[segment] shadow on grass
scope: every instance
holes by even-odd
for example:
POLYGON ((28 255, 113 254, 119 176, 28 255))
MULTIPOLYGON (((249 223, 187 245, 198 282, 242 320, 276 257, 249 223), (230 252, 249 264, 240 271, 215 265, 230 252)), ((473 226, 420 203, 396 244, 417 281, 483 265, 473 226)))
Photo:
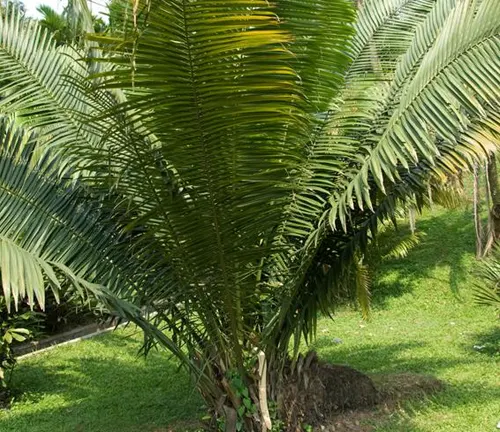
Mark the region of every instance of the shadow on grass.
POLYGON ((7 418, 0 417, 0 431, 54 432, 58 431, 99 432, 132 432, 167 431, 172 424, 197 424, 203 413, 201 399, 195 391, 188 377, 175 362, 168 359, 168 354, 154 354, 146 360, 134 357, 138 348, 138 343, 120 335, 109 335, 97 339, 101 344, 113 346, 117 355, 115 359, 111 356, 103 357, 97 348, 95 354, 73 355, 51 361, 38 361, 20 365, 16 371, 14 386, 24 392, 17 403, 23 407, 7 418), (35 411, 29 406, 37 406, 35 411), (117 345, 125 349, 116 349, 117 345))
MULTIPOLYGON (((398 375, 415 374, 421 377, 426 376, 433 377, 448 369, 455 369, 461 365, 468 366, 475 362, 469 357, 430 357, 426 355, 414 355, 420 348, 425 348, 427 344, 420 342, 404 342, 381 346, 375 344, 352 347, 345 347, 341 345, 332 346, 328 338, 317 341, 311 348, 320 351, 322 359, 335 364, 343 364, 348 365, 369 375, 377 382, 381 381, 391 382, 398 379, 398 375)), ((416 391, 412 394, 401 399, 400 403, 408 408, 405 415, 394 415, 395 411, 391 409, 386 412, 380 413, 381 406, 373 411, 372 419, 362 423, 372 424, 380 431, 419 432, 426 430, 416 426, 414 421, 415 413, 424 412, 429 409, 439 412, 455 412, 484 404, 490 404, 496 400, 500 401, 500 388, 491 376, 491 384, 487 384, 484 380, 475 381, 470 379, 448 382, 442 382, 443 388, 429 394, 424 388, 422 392, 416 391)), ((476 357, 478 366, 485 363, 481 355, 476 357)), ((398 389, 396 382, 393 388, 398 389)))
MULTIPOLYGON (((494 382, 490 385, 480 385, 472 381, 467 381, 456 384, 444 384, 443 388, 433 391, 426 389, 413 388, 413 393, 404 395, 392 409, 379 406, 372 416, 372 421, 362 423, 371 424, 377 431, 398 432, 427 432, 436 430, 428 427, 433 423, 439 424, 440 419, 447 419, 451 427, 438 430, 452 430, 481 431, 494 430, 490 428, 482 428, 478 424, 470 423, 476 427, 472 429, 461 429, 452 419, 450 413, 471 410, 478 406, 491 404, 492 400, 500 400, 500 391, 494 382), (415 413, 423 413, 430 411, 434 411, 433 419, 420 426, 415 420, 415 413)), ((497 421, 493 420, 489 424, 494 427, 497 421)), ((382 377, 387 380, 390 376, 382 377)), ((374 381, 379 377, 374 376, 374 381)), ((367 429, 359 429, 364 431, 367 429)))
POLYGON ((500 327, 496 327, 488 331, 472 334, 469 339, 470 343, 463 345, 463 349, 467 351, 473 349, 477 352, 484 355, 494 357, 500 357, 500 327))
MULTIPOLYGON (((401 296, 412 291, 425 279, 429 280, 436 279, 433 275, 434 270, 439 267, 449 267, 449 279, 439 281, 449 284, 451 290, 456 296, 460 296, 460 285, 464 283, 468 274, 468 265, 473 258, 475 243, 472 214, 468 211, 457 210, 453 211, 443 211, 436 215, 417 221, 417 231, 426 234, 420 243, 411 249, 407 257, 396 259, 389 259, 379 264, 375 269, 374 281, 372 289, 372 305, 377 308, 384 308, 389 298, 401 296), (383 276, 390 273, 392 277, 388 280, 383 276)), ((394 235, 401 238, 407 236, 409 231, 407 226, 402 226, 394 235)))
POLYGON ((143 331, 131 323, 126 323, 126 324, 111 331, 106 336, 102 335, 92 338, 92 341, 101 345, 105 348, 115 349, 118 348, 123 349, 135 354, 140 358, 139 352, 143 338, 143 331))
MULTIPOLYGON (((406 405, 407 406, 406 415, 401 415, 391 416, 389 420, 378 424, 377 430, 383 431, 400 432, 415 432, 430 431, 428 424, 422 427, 416 424, 414 417, 411 413, 420 412, 424 412, 430 408, 434 409, 438 407, 434 418, 438 425, 440 419, 448 419, 451 431, 454 426, 449 413, 462 410, 473 409, 478 406, 491 404, 493 400, 500 401, 500 390, 496 383, 489 385, 480 385, 473 381, 464 381, 459 384, 446 384, 444 390, 440 392, 422 399, 417 399, 409 400, 406 405)), ((472 421, 470 425, 475 425, 474 431, 481 431, 494 430, 496 423, 496 417, 494 417, 488 426, 482 427, 472 421)), ((476 419, 480 422, 485 419, 476 419)))
POLYGON ((470 359, 406 355, 426 346, 424 342, 404 342, 386 345, 378 345, 374 344, 359 346, 346 346, 340 345, 332 346, 331 342, 326 338, 315 341, 311 348, 318 351, 322 359, 332 363, 338 363, 347 365, 368 373, 401 373, 408 372, 426 374, 435 374, 441 370, 454 367, 461 364, 470 364, 470 359))

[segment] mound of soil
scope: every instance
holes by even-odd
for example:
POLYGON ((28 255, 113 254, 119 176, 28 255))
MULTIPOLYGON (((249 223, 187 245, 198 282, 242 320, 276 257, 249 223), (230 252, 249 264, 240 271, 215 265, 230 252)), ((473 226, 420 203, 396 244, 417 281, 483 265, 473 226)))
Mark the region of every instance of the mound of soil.
POLYGON ((376 427, 374 424, 380 425, 387 421, 395 410, 406 400, 422 398, 438 392, 444 388, 444 384, 436 378, 431 376, 408 373, 397 374, 375 375, 371 377, 377 388, 379 393, 379 401, 376 407, 361 409, 350 410, 333 416, 322 423, 317 429, 326 432, 373 432, 376 427))
POLYGON ((302 430, 302 424, 308 424, 314 426, 321 425, 333 416, 347 409, 359 409, 374 406, 379 400, 379 394, 372 380, 366 375, 347 366, 329 364, 318 359, 315 353, 311 352, 304 357, 300 357, 295 365, 291 366, 279 400, 281 416, 285 422, 287 430, 293 432, 302 430))
POLYGON ((374 430, 373 423, 381 423, 405 400, 424 397, 442 390, 444 384, 434 377, 409 373, 368 376, 347 366, 330 364, 319 360, 315 352, 310 352, 295 363, 289 365, 285 375, 287 377, 278 400, 280 415, 285 424, 285 430, 291 432, 302 432, 304 423, 313 426, 315 430, 329 432, 346 432, 350 431, 369 432, 374 430))

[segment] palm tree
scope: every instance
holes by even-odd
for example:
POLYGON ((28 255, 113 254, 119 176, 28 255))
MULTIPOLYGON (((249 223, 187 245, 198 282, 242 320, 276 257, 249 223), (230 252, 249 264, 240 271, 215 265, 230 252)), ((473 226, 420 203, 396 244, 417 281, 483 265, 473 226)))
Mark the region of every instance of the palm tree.
MULTIPOLYGON (((292 359, 297 360, 300 341, 314 338, 318 312, 331 313, 338 296, 355 289, 365 307, 368 295, 361 256, 380 222, 392 217, 400 206, 423 206, 430 182, 466 168, 495 149, 499 136, 500 4, 497 0, 367 0, 361 3, 356 25, 350 0, 300 1, 228 0, 218 1, 146 0, 134 3, 121 33, 97 38, 103 51, 97 65, 79 61, 87 53, 59 46, 38 26, 13 15, 0 22, 0 81, 9 83, 2 88, 0 106, 8 126, 2 142, 8 150, 11 135, 19 136, 17 153, 2 152, 7 168, 1 171, 1 223, 3 288, 7 297, 23 297, 41 284, 40 271, 57 287, 57 277, 67 277, 100 298, 113 311, 136 322, 147 333, 146 350, 156 344, 170 350, 189 371, 209 406, 226 421, 226 429, 270 430, 268 399, 276 401, 285 419, 293 381, 290 371, 304 371, 305 360, 289 363, 289 346, 294 347, 292 359), (26 260, 16 259, 16 271, 5 271, 14 253, 26 260), (41 189, 47 181, 55 192, 41 189)), ((286 425, 292 431, 307 415, 306 411, 286 425)))
POLYGON ((3 16, 7 10, 15 8, 19 13, 24 15, 26 11, 26 10, 25 6, 23 2, 19 0, 2 0, 0 3, 0 12, 3 16))
POLYGON ((42 4, 38 6, 37 10, 41 16, 40 25, 49 32, 51 33, 57 44, 70 44, 85 43, 84 36, 86 32, 103 33, 106 29, 106 25, 102 19, 96 16, 93 16, 89 8, 86 0, 68 0, 63 12, 59 13, 48 5, 42 4))
POLYGON ((37 10, 42 16, 40 23, 43 27, 53 34, 53 38, 60 44, 71 43, 74 39, 74 35, 68 21, 63 14, 59 13, 49 6, 43 4, 38 6, 37 10))

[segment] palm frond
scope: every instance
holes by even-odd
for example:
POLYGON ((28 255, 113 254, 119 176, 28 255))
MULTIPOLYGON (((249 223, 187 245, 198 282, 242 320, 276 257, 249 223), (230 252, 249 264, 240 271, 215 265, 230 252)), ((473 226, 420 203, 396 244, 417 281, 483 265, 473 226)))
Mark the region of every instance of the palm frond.
MULTIPOLYGON (((214 305, 211 312, 203 305, 205 316, 199 316, 209 330, 215 323, 225 323, 229 330, 231 346, 236 347, 247 335, 240 317, 259 307, 254 274, 258 273, 263 258, 275 246, 272 240, 283 217, 283 209, 294 185, 292 173, 300 169, 304 142, 317 121, 313 114, 327 105, 326 101, 339 85, 341 73, 348 61, 342 46, 352 33, 348 23, 353 11, 347 1, 339 0, 334 2, 316 2, 316 9, 308 8, 301 2, 281 2, 271 5, 264 1, 240 2, 153 2, 147 11, 137 11, 136 34, 124 42, 119 38, 99 38, 114 54, 115 69, 101 75, 105 87, 127 87, 128 100, 111 112, 133 113, 134 118, 154 134, 150 147, 152 163, 144 164, 145 145, 127 139, 120 144, 130 157, 120 159, 130 170, 130 183, 117 182, 116 187, 125 196, 142 196, 144 200, 132 204, 139 215, 138 220, 164 244, 168 259, 174 259, 185 291, 197 302, 214 305), (161 171, 165 166, 175 172, 183 191, 175 195, 167 188, 161 171), (334 27, 336 36, 328 41, 322 32, 329 21, 334 27), (306 88, 313 95, 309 101, 304 98, 306 88), (209 299, 204 286, 211 286, 209 299), (314 58, 304 56, 306 49, 314 58)), ((111 158, 107 152, 102 159, 117 160, 115 152, 111 158)), ((218 351, 227 351, 227 342, 222 342, 218 351)))
MULTIPOLYGON (((54 255, 51 264, 74 283, 83 286, 116 313, 135 322, 182 360, 201 382, 205 382, 204 367, 186 360, 185 347, 193 356, 208 339, 218 346, 222 357, 231 355, 221 329, 227 325, 227 314, 219 313, 220 303, 205 287, 211 283, 210 274, 196 281, 192 273, 203 274, 202 259, 193 267, 192 253, 208 251, 195 247, 192 252, 186 249, 186 238, 180 238, 168 210, 173 200, 177 201, 178 223, 185 208, 192 217, 188 222, 195 228, 199 214, 192 204, 189 185, 179 183, 178 173, 164 157, 157 138, 143 126, 134 113, 118 111, 112 116, 108 111, 126 96, 118 89, 101 91, 95 88, 100 79, 88 79, 89 70, 73 48, 56 48, 50 37, 35 23, 24 21, 17 17, 8 16, 1 22, 0 59, 5 86, 1 89, 6 96, 0 103, 3 113, 15 114, 16 122, 34 133, 37 138, 25 147, 29 156, 22 164, 26 176, 34 167, 44 180, 35 182, 41 188, 48 182, 54 189, 65 175, 82 179, 69 185, 64 182, 63 197, 47 192, 33 198, 48 201, 39 207, 43 215, 29 222, 55 243, 47 246, 54 255), (96 226, 93 230, 82 232, 82 242, 88 234, 88 249, 77 242, 66 249, 57 249, 58 242, 72 239, 72 223, 79 224, 69 216, 83 219, 76 228, 87 229, 83 221, 96 226), (155 310, 162 319, 162 327, 155 327, 144 318, 135 304, 155 310), (54 220, 44 214, 57 210, 63 213, 54 220), (56 229, 58 221, 68 229, 56 229), (78 203, 84 194, 85 206, 78 203), (167 329, 171 336, 166 336, 162 331, 167 329)), ((188 230, 189 240, 196 243, 199 232, 188 230)), ((6 216, 19 217, 13 202, 6 216)), ((207 382, 206 392, 217 393, 207 382)), ((210 345, 206 352, 217 352, 210 345)), ((100 70, 110 67, 103 63, 100 70)), ((18 245, 20 240, 16 237, 13 241, 18 245)), ((9 156, 6 163, 13 164, 9 156)))
POLYGON ((289 44, 289 48, 293 55, 291 62, 293 69, 299 77, 303 94, 307 97, 309 104, 309 111, 314 115, 328 111, 332 100, 337 95, 344 82, 344 73, 350 63, 350 46, 352 37, 355 33, 355 29, 352 24, 355 18, 354 11, 350 4, 350 0, 325 1, 309 0, 288 0, 276 2, 276 8, 283 29, 293 36, 293 40, 289 44))
MULTIPOLYGON (((390 74, 396 66, 397 59, 411 43, 414 30, 432 8, 434 1, 402 0, 389 0, 381 2, 369 1, 363 3, 355 28, 357 32, 352 42, 351 64, 345 78, 345 85, 339 97, 330 99, 327 112, 321 113, 319 125, 313 133, 307 148, 307 160, 287 211, 287 217, 280 231, 284 237, 280 241, 289 247, 281 254, 273 257, 273 278, 288 280, 278 297, 281 303, 280 317, 270 323, 275 336, 281 339, 284 327, 293 328, 287 317, 299 308, 305 315, 296 315, 294 323, 314 316, 319 308, 325 313, 335 301, 336 291, 346 293, 341 277, 331 275, 342 266, 352 267, 356 248, 346 247, 350 252, 340 252, 342 259, 329 253, 328 249, 334 253, 350 243, 349 237, 340 236, 332 241, 328 228, 327 211, 333 200, 332 191, 341 190, 350 186, 345 174, 366 157, 368 145, 362 141, 374 132, 375 120, 386 108, 390 94, 390 74), (329 269, 323 277, 317 263, 324 263, 329 269), (323 243, 330 244, 324 251, 323 243), (290 279, 290 272, 293 276, 293 283, 290 279)), ((363 195, 370 208, 371 200, 368 184, 355 184, 356 192, 363 195)))
MULTIPOLYGON (((411 45, 415 29, 426 17, 428 22, 433 22, 435 27, 439 27, 439 20, 435 16, 434 8, 435 0, 383 0, 385 1, 363 1, 355 27, 357 31, 352 43, 353 47, 351 54, 352 62, 345 78, 346 84, 339 98, 331 101, 327 112, 321 117, 321 124, 316 130, 308 147, 308 162, 304 171, 304 178, 301 183, 305 192, 295 193, 287 223, 287 233, 293 237, 306 238, 308 243, 317 243, 322 235, 324 225, 316 223, 327 207, 332 191, 348 187, 350 179, 343 174, 353 165, 364 159, 370 144, 364 142, 376 129, 383 128, 377 119, 386 112, 396 97, 389 84, 399 56, 411 45), (373 67, 373 61, 385 63, 382 72, 379 67, 373 67), (384 51, 390 54, 384 56, 378 51, 384 51)), ((354 184, 357 194, 362 195, 369 208, 372 203, 366 185, 354 184)), ((450 0, 442 3, 455 3, 450 0)))
MULTIPOLYGON (((380 193, 380 181, 365 167, 370 158, 372 146, 376 145, 395 111, 406 86, 412 81, 429 47, 434 44, 444 25, 451 26, 455 1, 442 1, 437 3, 417 29, 415 39, 407 41, 409 50, 397 65, 394 82, 385 83, 389 77, 368 72, 368 76, 348 81, 339 105, 327 116, 324 129, 318 134, 311 158, 316 164, 311 163, 310 192, 301 206, 300 195, 294 198, 297 206, 288 222, 291 236, 306 239, 299 242, 293 253, 294 261, 283 263, 281 271, 294 267, 295 289, 279 298, 289 299, 274 323, 278 340, 286 341, 285 328, 298 328, 313 332, 315 316, 318 310, 327 311, 335 301, 332 296, 343 283, 338 270, 352 263, 357 250, 363 250, 377 232, 379 223, 394 216, 399 207, 417 200, 417 209, 427 201, 427 184, 434 179, 441 181, 449 174, 454 174, 469 168, 472 161, 493 151, 499 142, 497 117, 498 106, 486 107, 468 118, 467 127, 456 131, 456 138, 451 142, 441 138, 435 141, 441 156, 431 161, 424 158, 418 146, 412 147, 400 143, 385 154, 387 166, 376 166, 381 173, 389 167, 394 170, 393 181, 385 183, 385 194, 380 193), (330 234, 327 226, 328 216, 331 223, 339 218, 347 233, 330 234), (413 163, 398 160, 399 153, 408 151, 415 159, 413 163), (333 211, 321 214, 321 207, 326 209, 329 201, 333 211), (325 265, 329 269, 323 274, 320 267, 325 265), (351 181, 351 169, 358 181, 351 181), (343 191, 343 195, 336 194, 335 190, 343 191), (310 323, 299 325, 303 321, 310 323)), ((413 134, 412 123, 405 126, 413 134)), ((433 128, 428 132, 435 140, 433 128)), ((486 54, 482 60, 489 62, 486 54)))
MULTIPOLYGON (((366 194, 359 193, 361 186, 367 184, 369 175, 373 176, 379 188, 384 192, 386 181, 394 182, 397 174, 394 168, 399 162, 404 168, 421 157, 433 163, 439 156, 440 142, 456 142, 458 136, 471 126, 471 118, 481 119, 486 117, 486 107, 495 105, 498 98, 500 64, 496 57, 485 65, 480 62, 483 54, 497 51, 500 43, 498 17, 500 13, 499 2, 486 0, 477 7, 477 2, 464 1, 459 3, 451 12, 431 48, 422 60, 419 69, 411 81, 406 84, 398 107, 389 120, 386 128, 364 162, 351 177, 345 190, 336 196, 329 217, 331 225, 335 227, 338 217, 345 228, 347 207, 354 207, 354 198, 359 206, 367 203, 366 194)), ((478 157, 484 156, 484 148, 478 147, 469 149, 478 157)), ((403 61, 399 66, 400 71, 404 66, 403 61)))
POLYGON ((65 10, 65 14, 72 26, 75 31, 80 31, 83 37, 90 34, 94 33, 94 25, 91 10, 89 7, 89 3, 85 0, 68 0, 68 2, 65 10))
POLYGON ((475 285, 475 298, 478 304, 495 307, 498 312, 500 312, 500 263, 498 259, 499 253, 498 247, 496 248, 490 257, 482 261, 477 268, 476 273, 478 277, 478 281, 475 285))
POLYGON ((27 300, 31 307, 38 303, 43 309, 46 289, 50 286, 57 298, 63 281, 67 281, 77 289, 82 296, 92 296, 114 313, 131 320, 157 338, 189 367, 182 344, 175 344, 171 338, 153 326, 143 316, 140 307, 149 304, 145 299, 150 292, 154 293, 157 285, 168 285, 170 278, 164 275, 169 272, 162 262, 156 262, 152 240, 146 252, 140 242, 133 247, 134 234, 124 232, 122 227, 113 221, 115 216, 94 197, 90 197, 82 185, 68 178, 64 179, 57 175, 58 157, 47 154, 42 158, 35 157, 33 150, 37 148, 37 134, 28 132, 11 120, 2 117, 0 125, 0 269, 2 290, 9 310, 13 301, 16 308, 19 302, 27 300))
POLYGON ((33 20, 27 20, 12 11, 0 19, 0 80, 2 84, 1 91, 0 112, 5 115, 15 115, 19 123, 37 132, 38 154, 42 155, 45 151, 62 152, 72 148, 74 144, 84 142, 89 149, 95 148, 102 139, 98 132, 103 129, 87 122, 88 118, 96 115, 95 100, 100 100, 99 109, 114 102, 115 97, 108 92, 94 93, 96 99, 91 100, 90 91, 95 87, 95 83, 87 79, 89 71, 85 62, 76 61, 86 54, 68 46, 57 47, 52 35, 39 23, 33 20))
POLYGON ((90 203, 79 187, 57 179, 53 174, 53 166, 57 161, 47 157, 34 168, 30 162, 31 150, 36 147, 34 134, 28 134, 8 120, 3 120, 1 124, 0 137, 0 264, 3 291, 9 307, 12 299, 17 308, 18 300, 27 298, 31 306, 36 300, 43 308, 47 281, 56 294, 60 286, 60 278, 67 279, 82 292, 91 288, 96 281, 101 285, 120 291, 131 283, 123 269, 127 268, 126 257, 113 252, 113 248, 121 241, 120 232, 95 205, 90 203))
POLYGON ((369 72, 374 73, 390 72, 398 59, 407 49, 413 39, 415 27, 425 19, 437 0, 366 0, 360 6, 359 15, 356 26, 356 37, 353 44, 354 48, 352 55, 354 59, 349 76, 365 75, 369 72))
POLYGON ((467 198, 465 194, 462 186, 458 185, 451 181, 445 182, 434 185, 431 190, 433 202, 443 207, 451 209, 455 209, 463 206, 467 202, 467 198))
POLYGON ((357 256, 354 262, 355 281, 356 291, 356 297, 359 303, 364 318, 368 319, 370 315, 370 294, 371 278, 369 268, 363 261, 363 257, 357 256))
POLYGON ((422 233, 416 233, 411 235, 401 240, 395 245, 392 246, 391 250, 386 253, 383 257, 385 259, 395 258, 397 259, 406 257, 411 250, 417 245, 421 242, 422 233))

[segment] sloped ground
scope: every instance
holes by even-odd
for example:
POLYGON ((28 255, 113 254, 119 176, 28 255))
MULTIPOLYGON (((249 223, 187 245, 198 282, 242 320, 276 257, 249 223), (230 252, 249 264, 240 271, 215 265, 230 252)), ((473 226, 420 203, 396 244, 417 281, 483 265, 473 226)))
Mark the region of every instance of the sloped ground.
MULTIPOLYGON (((470 212, 458 210, 453 212, 435 211, 419 219, 416 227, 427 234, 423 242, 412 250, 407 259, 385 262, 374 277, 374 312, 371 322, 364 322, 356 311, 341 311, 334 322, 325 319, 320 321, 315 348, 323 360, 349 365, 371 375, 386 394, 385 402, 374 410, 342 414, 327 426, 334 431, 421 432, 494 432, 500 417, 500 324, 491 310, 474 306, 470 290, 474 279, 470 272, 475 265, 473 228, 470 212), (432 377, 444 382, 443 390, 432 377)), ((132 330, 126 329, 119 332, 65 347, 23 361, 17 371, 16 384, 26 392, 14 402, 11 411, 0 413, 0 432, 153 432, 182 431, 196 427, 203 414, 202 402, 191 388, 187 379, 166 356, 154 354, 146 361, 136 355, 141 336, 129 336, 132 330)))

